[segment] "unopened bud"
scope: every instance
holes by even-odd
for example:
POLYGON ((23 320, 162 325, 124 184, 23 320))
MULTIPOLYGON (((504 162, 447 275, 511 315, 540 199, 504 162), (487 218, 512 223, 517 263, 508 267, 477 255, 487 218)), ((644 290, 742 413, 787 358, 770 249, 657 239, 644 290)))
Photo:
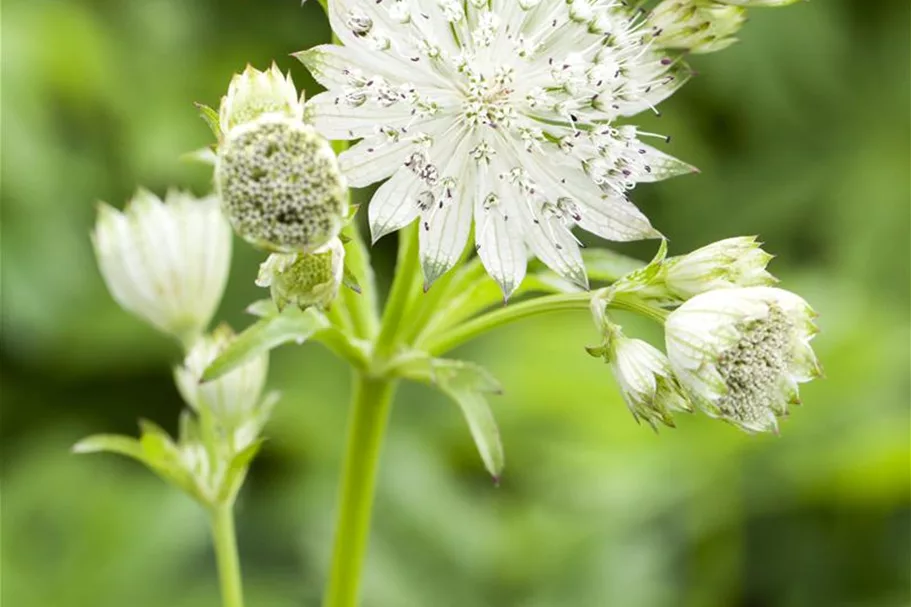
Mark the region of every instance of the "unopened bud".
POLYGON ((303 309, 313 305, 327 307, 335 298, 342 283, 344 272, 344 247, 339 239, 335 238, 323 247, 311 253, 274 253, 261 265, 256 285, 270 288, 271 296, 278 309, 282 310, 288 305, 295 305, 303 309))
POLYGON ((303 117, 303 104, 298 95, 290 75, 283 76, 274 62, 268 71, 259 71, 248 65, 243 73, 235 75, 231 82, 227 93, 222 99, 219 111, 219 119, 221 131, 226 134, 234 127, 253 120, 264 114, 273 113, 301 121, 303 117))
POLYGON ((664 0, 650 13, 647 22, 656 45, 661 48, 683 50, 695 53, 708 53, 721 50, 736 42, 735 36, 745 21, 745 11, 742 7, 697 0, 664 0))

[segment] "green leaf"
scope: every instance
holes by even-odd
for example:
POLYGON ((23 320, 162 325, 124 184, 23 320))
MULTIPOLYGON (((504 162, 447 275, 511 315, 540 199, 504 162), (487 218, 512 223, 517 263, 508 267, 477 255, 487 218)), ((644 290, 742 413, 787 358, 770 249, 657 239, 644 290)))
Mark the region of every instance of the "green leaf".
POLYGON ((136 438, 122 435, 104 434, 99 434, 87 437, 76 443, 72 448, 73 453, 82 454, 106 452, 121 454, 139 461, 144 462, 144 453, 139 441, 136 438))
POLYGON ((202 381, 212 381, 265 352, 292 341, 300 344, 307 340, 316 332, 330 325, 323 314, 313 307, 303 311, 297 308, 288 308, 283 313, 261 319, 241 333, 234 340, 207 368, 202 376, 202 381))
POLYGON ((222 482, 219 497, 220 501, 233 502, 242 486, 251 463, 263 445, 266 439, 260 438, 254 441, 235 455, 232 459, 229 465, 222 482))
POLYGON ((194 103, 200 115, 209 127, 217 139, 221 142, 222 134, 220 124, 220 118, 218 112, 212 108, 200 103, 194 103))
POLYGON ((279 314, 277 307, 271 299, 262 299, 251 304, 245 309, 246 313, 261 318, 274 316, 279 314))
POLYGON ((343 281, 343 285, 350 289, 356 293, 361 295, 362 290, 359 284, 356 276, 346 263, 344 267, 343 281))
POLYGON ((499 382, 484 368, 476 364, 455 360, 430 358, 426 355, 417 355, 399 368, 406 377, 434 385, 458 404, 466 421, 480 455, 488 472, 498 481, 504 466, 505 458, 498 428, 493 414, 484 394, 502 392, 499 382))

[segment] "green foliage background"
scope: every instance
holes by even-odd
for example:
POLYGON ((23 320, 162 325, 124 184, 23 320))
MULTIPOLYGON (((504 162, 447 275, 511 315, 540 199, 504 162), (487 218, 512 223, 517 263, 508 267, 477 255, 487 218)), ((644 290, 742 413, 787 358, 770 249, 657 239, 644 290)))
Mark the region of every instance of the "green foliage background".
MULTIPOLYGON (((666 150, 699 166, 703 174, 637 189, 635 198, 679 253, 729 235, 758 233, 778 257, 772 269, 820 311, 823 330, 816 343, 829 378, 809 385, 781 436, 750 437, 702 416, 682 417, 676 430, 656 434, 632 422, 605 367, 581 349, 597 338, 584 314, 527 321, 465 348, 459 355, 487 364, 508 389, 496 400, 509 466, 501 487, 491 486, 456 410, 427 389, 406 388, 398 399, 383 459, 365 592, 365 607, 908 606, 911 499, 909 495, 909 6, 905 0, 819 0, 780 10, 755 10, 734 49, 691 60, 700 74, 647 125, 674 138, 666 150)), ((307 90, 315 84, 288 54, 329 38, 316 2, 182 0, 8 0, 2 7, 2 48, 2 600, 7 607, 217 606, 215 574, 203 515, 193 504, 133 463, 110 457, 72 457, 68 446, 91 431, 133 432, 140 415, 173 429, 181 404, 168 371, 180 355, 171 343, 116 307, 99 279, 88 240, 98 198, 121 206, 138 183, 161 193, 171 184, 205 192, 210 178, 205 168, 180 162, 179 156, 210 141, 190 102, 217 103, 231 75, 249 62, 262 69, 274 58, 307 90)), ((349 386, 346 368, 315 345, 284 348, 274 356, 270 383, 286 393, 237 510, 249 606, 317 605, 327 561, 349 386)), ((220 317, 244 326, 243 305, 264 294, 252 284, 260 254, 237 242, 233 274, 220 317)), ((374 252, 381 274, 389 276, 395 239, 388 238, 374 252)), ((647 258, 655 245, 646 243, 621 249, 647 258)), ((630 331, 658 338, 649 328, 630 320, 630 331)))

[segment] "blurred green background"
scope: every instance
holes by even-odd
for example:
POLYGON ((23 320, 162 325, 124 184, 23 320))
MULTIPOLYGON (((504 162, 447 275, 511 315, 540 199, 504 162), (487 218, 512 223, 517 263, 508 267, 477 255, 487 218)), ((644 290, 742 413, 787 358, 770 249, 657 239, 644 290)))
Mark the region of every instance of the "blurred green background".
MULTIPOLYGON (((606 368, 581 349, 597 338, 583 313, 527 321, 467 347, 459 354, 486 364, 508 388, 495 402, 509 465, 501 487, 491 486, 456 409, 428 390, 408 387, 400 393, 383 457, 365 590, 365 607, 909 606, 911 503, 909 492, 909 114, 909 7, 906 0, 821 0, 779 10, 753 10, 739 45, 716 55, 691 58, 700 75, 662 107, 664 115, 646 126, 674 137, 668 151, 699 166, 703 174, 637 189, 635 198, 678 253, 727 236, 758 233, 777 257, 772 270, 821 311, 823 332, 815 342, 829 377, 804 389, 804 405, 783 423, 782 436, 748 436, 703 416, 681 417, 676 430, 656 434, 632 422, 606 368)), ((211 180, 206 168, 180 162, 181 153, 209 144, 210 135, 191 102, 216 105, 232 74, 249 62, 262 69, 274 58, 310 91, 315 84, 288 54, 329 39, 316 2, 182 0, 6 0, 2 16, 2 600, 4 607, 214 607, 219 601, 204 516, 196 506, 143 469, 113 456, 75 457, 67 452, 74 440, 94 431, 133 433, 140 415, 173 430, 181 404, 168 370, 180 358, 176 346, 115 306, 95 267, 89 241, 96 199, 122 205, 139 183, 161 193, 172 183, 203 193, 211 180)), ((326 570, 349 387, 346 367, 315 345, 283 348, 274 355, 270 383, 285 394, 238 507, 240 541, 250 607, 317 605, 326 570)), ((240 310, 263 293, 252 284, 261 255, 237 242, 233 275, 219 316, 239 328, 249 322, 240 310)), ((389 237, 374 252, 381 274, 389 275, 395 242, 389 237)), ((655 247, 646 243, 621 249, 647 258, 655 247)), ((659 337, 631 319, 629 332, 659 337)))

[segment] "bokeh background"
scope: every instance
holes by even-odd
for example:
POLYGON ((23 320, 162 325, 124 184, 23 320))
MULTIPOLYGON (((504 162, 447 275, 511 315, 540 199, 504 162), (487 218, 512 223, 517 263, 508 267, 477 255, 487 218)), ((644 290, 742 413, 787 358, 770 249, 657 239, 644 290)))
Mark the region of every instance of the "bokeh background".
MULTIPOLYGON (((407 387, 399 395, 383 457, 365 590, 365 607, 909 606, 911 510, 909 495, 909 88, 909 7, 906 0, 826 0, 752 12, 740 44, 720 54, 691 58, 700 75, 663 106, 663 115, 646 126, 674 137, 667 150, 699 166, 703 174, 637 189, 635 198, 680 253, 729 235, 758 234, 778 257, 772 269, 820 310, 823 332, 816 341, 828 378, 805 387, 803 406, 784 422, 782 436, 749 436, 702 416, 683 416, 676 430, 656 434, 632 421, 605 366, 582 351, 597 338, 584 313, 535 319, 465 347, 459 355, 487 364, 508 389, 494 401, 507 451, 508 471, 498 489, 487 478, 457 410, 429 390, 407 387)), ((249 62, 264 69, 273 58, 308 90, 315 84, 288 54, 329 39, 316 2, 181 0, 6 0, 2 16, 2 600, 4 607, 214 607, 219 601, 205 521, 198 507, 137 465, 111 456, 75 457, 67 450, 80 436, 99 431, 132 433, 140 415, 173 430, 181 404, 168 371, 180 356, 176 346, 115 306, 96 271, 88 238, 97 199, 121 206, 139 183, 161 193, 172 184, 205 193, 211 174, 178 158, 211 140, 191 102, 217 103, 232 74, 249 62)), ((285 394, 237 509, 249 606, 317 606, 326 570, 349 387, 347 369, 316 344, 275 352, 270 382, 285 394)), ((232 278, 219 316, 239 328, 248 323, 242 307, 264 294, 252 284, 260 254, 237 242, 232 278)), ((389 276, 395 242, 389 237, 374 251, 381 274, 389 276)), ((620 248, 647 258, 655 244, 620 248)), ((632 318, 628 332, 659 338, 632 318)))

